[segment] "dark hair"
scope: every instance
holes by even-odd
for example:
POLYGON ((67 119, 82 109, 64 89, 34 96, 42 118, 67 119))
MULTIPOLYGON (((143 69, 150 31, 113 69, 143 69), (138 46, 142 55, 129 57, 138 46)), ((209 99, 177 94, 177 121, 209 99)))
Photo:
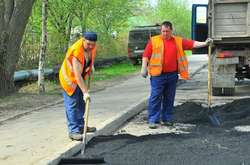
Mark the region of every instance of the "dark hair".
POLYGON ((172 23, 168 21, 164 21, 161 25, 162 26, 169 27, 172 31, 173 27, 172 29, 172 23))

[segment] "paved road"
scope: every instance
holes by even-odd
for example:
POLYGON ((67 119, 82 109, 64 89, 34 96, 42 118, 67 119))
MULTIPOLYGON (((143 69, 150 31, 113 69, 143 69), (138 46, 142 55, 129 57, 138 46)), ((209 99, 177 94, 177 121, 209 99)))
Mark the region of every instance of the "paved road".
MULTIPOLYGON (((21 117, 14 120, 7 121, 7 122, 0 126, 0 130, 1 134, 0 139, 0 164, 13 164, 11 165, 20 164, 45 164, 49 163, 52 164, 56 162, 58 157, 62 155, 70 155, 80 149, 80 143, 69 140, 67 136, 66 123, 63 104, 58 104, 21 117)), ((91 110, 90 115, 90 126, 96 126, 98 130, 96 134, 90 134, 89 139, 94 136, 102 134, 111 134, 128 119, 130 118, 145 108, 145 103, 149 93, 149 80, 141 78, 139 74, 127 80, 120 84, 92 94, 91 110)), ((190 71, 192 75, 194 73, 206 64, 206 56, 190 56, 190 71)))
POLYGON ((216 128, 211 126, 206 113, 207 107, 207 68, 203 68, 189 81, 178 86, 175 104, 174 118, 176 123, 174 127, 168 127, 160 125, 157 129, 149 129, 147 122, 147 110, 142 112, 115 133, 116 136, 98 137, 93 141, 89 143, 90 145, 87 151, 88 155, 95 154, 104 157, 107 163, 114 164, 140 164, 149 165, 153 164, 162 165, 184 165, 189 164, 194 165, 198 164, 207 165, 246 165, 250 163, 250 151, 249 147, 250 129, 250 81, 241 82, 237 82, 236 92, 236 96, 218 97, 213 97, 212 103, 213 105, 213 110, 217 111, 222 121, 222 125, 216 128), (99 151, 98 148, 106 148, 102 151, 99 151))

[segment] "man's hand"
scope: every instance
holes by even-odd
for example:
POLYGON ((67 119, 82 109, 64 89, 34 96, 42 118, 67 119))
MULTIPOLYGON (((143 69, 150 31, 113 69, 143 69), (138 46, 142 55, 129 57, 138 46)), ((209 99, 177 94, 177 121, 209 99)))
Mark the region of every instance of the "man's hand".
POLYGON ((207 46, 208 45, 213 43, 213 39, 209 38, 207 38, 205 42, 207 46))
POLYGON ((143 66, 142 65, 141 72, 141 76, 145 78, 147 78, 148 74, 147 67, 143 66))
POLYGON ((89 93, 84 93, 83 96, 83 98, 85 102, 85 104, 88 99, 90 102, 90 97, 89 93))

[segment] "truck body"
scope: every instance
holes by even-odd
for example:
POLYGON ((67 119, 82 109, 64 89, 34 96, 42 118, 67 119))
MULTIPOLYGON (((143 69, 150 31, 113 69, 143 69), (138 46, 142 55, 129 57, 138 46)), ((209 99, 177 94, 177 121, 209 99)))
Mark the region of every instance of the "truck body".
POLYGON ((157 35, 160 34, 160 26, 158 25, 152 25, 150 26, 137 26, 132 29, 129 31, 128 42, 128 58, 130 59, 131 63, 135 65, 140 63, 145 48, 147 43, 151 36, 157 35))
POLYGON ((243 80, 246 78, 250 79, 250 0, 209 0, 208 5, 194 5, 192 10, 193 14, 192 25, 192 38, 195 40, 200 38, 204 39, 206 35, 214 40, 213 46, 212 57, 212 81, 213 95, 233 95, 235 91, 235 80, 243 80), (202 23, 205 26, 201 26, 202 23), (204 29, 199 28, 203 27, 204 29))

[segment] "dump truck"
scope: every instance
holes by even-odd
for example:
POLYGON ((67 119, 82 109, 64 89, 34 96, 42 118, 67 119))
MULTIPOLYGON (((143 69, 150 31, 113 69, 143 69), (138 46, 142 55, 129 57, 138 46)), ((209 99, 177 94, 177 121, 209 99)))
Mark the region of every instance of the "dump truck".
MULTIPOLYGON (((192 39, 197 40, 204 41, 208 37, 213 38, 212 63, 212 91, 213 95, 217 96, 224 95, 229 96, 234 95, 235 91, 235 81, 239 80, 250 79, 250 0, 209 0, 207 5, 201 4, 197 4, 193 5, 192 10, 192 39)), ((204 52, 204 48, 199 50, 194 50, 194 53, 204 52)))

